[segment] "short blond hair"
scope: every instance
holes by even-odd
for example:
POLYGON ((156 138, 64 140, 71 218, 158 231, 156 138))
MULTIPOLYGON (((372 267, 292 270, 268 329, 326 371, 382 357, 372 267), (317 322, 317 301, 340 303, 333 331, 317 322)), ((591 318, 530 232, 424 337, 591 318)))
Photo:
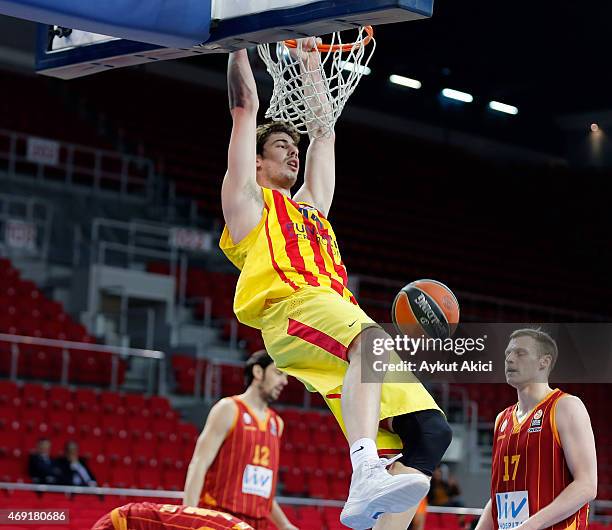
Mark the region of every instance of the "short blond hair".
POLYGON ((554 369, 558 356, 558 349, 556 341, 551 336, 551 335, 539 328, 525 328, 519 329, 511 333, 510 340, 517 337, 528 336, 534 339, 538 344, 540 357, 547 355, 551 355, 551 361, 549 373, 554 369))

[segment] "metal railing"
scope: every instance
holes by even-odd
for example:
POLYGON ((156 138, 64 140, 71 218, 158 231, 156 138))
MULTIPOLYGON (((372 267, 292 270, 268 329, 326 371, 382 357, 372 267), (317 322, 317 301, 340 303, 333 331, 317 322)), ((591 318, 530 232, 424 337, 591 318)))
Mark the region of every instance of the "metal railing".
POLYGON ((154 166, 151 160, 142 157, 50 139, 56 146, 56 161, 52 163, 39 162, 28 155, 28 142, 38 137, 9 130, 0 129, 0 170, 5 170, 9 176, 29 177, 39 182, 65 186, 84 187, 94 192, 115 192, 125 198, 151 199, 154 195, 154 166))
MULTIPOLYGON (((0 482, 0 490, 31 491, 43 493, 61 493, 94 495, 98 496, 105 495, 132 497, 166 498, 182 500, 183 496, 183 491, 120 488, 43 485, 20 483, 0 482)), ((281 504, 287 505, 325 507, 336 507, 340 508, 344 506, 346 500, 328 499, 317 499, 298 497, 275 496, 275 500, 281 504)), ((450 507, 428 506, 427 511, 431 513, 447 513, 461 515, 481 515, 483 508, 464 508, 450 507)))
MULTIPOLYGON (((182 500, 184 491, 139 489, 133 488, 88 487, 72 486, 43 485, 17 482, 0 482, 0 490, 17 491, 31 491, 41 493, 56 493, 90 495, 100 496, 107 495, 127 497, 142 498, 157 498, 182 500)), ((333 507, 342 508, 346 500, 328 499, 318 499, 298 497, 275 496, 275 500, 282 505, 325 507, 333 507)), ((427 513, 481 516, 484 508, 462 507, 448 507, 427 505, 427 513)), ((612 501, 595 499, 591 504, 590 519, 607 523, 612 520, 612 516, 599 513, 612 508, 612 501)), ((126 499, 123 504, 130 502, 126 499)))
POLYGON ((11 359, 10 378, 16 381, 19 377, 19 357, 22 353, 21 348, 26 347, 56 348, 61 350, 62 361, 60 382, 64 385, 69 384, 69 369, 71 361, 76 352, 96 352, 111 355, 111 373, 110 388, 115 391, 118 387, 119 363, 119 357, 136 357, 150 360, 157 363, 157 385, 153 385, 152 378, 147 390, 150 395, 156 392, 162 395, 166 395, 166 354, 161 351, 102 345, 80 342, 15 335, 0 333, 0 342, 10 343, 11 359))

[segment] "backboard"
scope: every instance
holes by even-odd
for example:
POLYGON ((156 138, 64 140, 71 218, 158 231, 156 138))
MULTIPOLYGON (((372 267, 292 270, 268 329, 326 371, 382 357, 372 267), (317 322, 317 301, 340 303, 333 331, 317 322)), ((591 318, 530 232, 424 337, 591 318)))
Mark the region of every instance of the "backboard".
MULTIPOLYGON (((276 42, 284 39, 316 35, 320 36, 335 31, 367 25, 376 25, 421 19, 432 16, 434 0, 354 0, 332 1, 306 0, 194 0, 190 2, 180 1, 185 12, 160 28, 153 23, 144 29, 141 19, 134 23, 133 33, 129 27, 131 17, 117 8, 115 13, 106 12, 104 23, 97 24, 89 12, 79 14, 83 18, 69 17, 70 22, 77 21, 80 30, 68 30, 78 25, 65 25, 60 14, 53 17, 48 14, 37 20, 49 23, 39 25, 36 65, 38 73, 65 79, 84 76, 120 67, 218 52, 228 52, 266 42, 276 42), (197 25, 202 30, 194 32, 194 23, 184 26, 178 21, 191 17, 199 17, 197 25)), ((73 11, 78 11, 85 0, 22 0, 26 3, 56 3, 60 1, 71 4, 73 11)), ((112 4, 132 4, 127 0, 117 0, 112 4)), ((0 0, 0 12, 4 7, 5 0, 0 0)))

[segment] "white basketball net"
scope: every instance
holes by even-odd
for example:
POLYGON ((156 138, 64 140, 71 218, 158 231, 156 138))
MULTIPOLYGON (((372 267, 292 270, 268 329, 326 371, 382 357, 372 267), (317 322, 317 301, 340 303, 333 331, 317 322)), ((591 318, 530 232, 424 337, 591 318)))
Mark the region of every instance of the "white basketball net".
MULTIPOLYGON (((316 137, 327 136, 333 132, 335 124, 348 99, 355 89, 367 67, 375 48, 374 38, 368 44, 364 44, 367 34, 364 28, 359 28, 357 39, 352 40, 353 44, 349 51, 335 50, 311 53, 302 50, 303 41, 297 40, 297 48, 291 49, 283 42, 258 45, 258 51, 275 83, 269 107, 265 115, 269 120, 290 122, 301 132, 316 137)), ((331 45, 343 45, 340 32, 334 32, 331 38, 331 45)))

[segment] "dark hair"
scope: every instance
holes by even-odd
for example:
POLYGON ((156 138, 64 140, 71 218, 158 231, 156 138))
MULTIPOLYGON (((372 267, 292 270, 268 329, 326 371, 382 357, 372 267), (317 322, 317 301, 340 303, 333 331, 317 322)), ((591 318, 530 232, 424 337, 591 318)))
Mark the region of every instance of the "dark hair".
POLYGON ((274 122, 268 122, 257 127, 256 132, 256 154, 263 155, 263 148, 270 135, 274 133, 285 133, 289 135, 296 145, 299 143, 300 135, 296 128, 289 122, 278 121, 274 122))
POLYGON ((265 370, 267 366, 273 363, 273 360, 265 350, 259 350, 252 354, 246 362, 244 371, 245 381, 245 386, 248 388, 254 380, 253 369, 255 365, 261 366, 265 370))

